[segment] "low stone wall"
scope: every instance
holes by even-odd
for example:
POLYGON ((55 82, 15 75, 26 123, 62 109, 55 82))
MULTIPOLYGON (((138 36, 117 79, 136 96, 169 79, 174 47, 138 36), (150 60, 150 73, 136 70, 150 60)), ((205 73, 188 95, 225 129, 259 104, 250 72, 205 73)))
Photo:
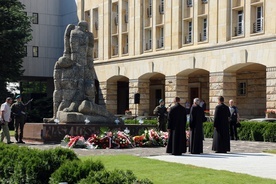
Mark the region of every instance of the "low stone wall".
POLYGON ((93 124, 89 125, 81 124, 64 124, 42 123, 26 123, 24 129, 24 139, 31 140, 40 141, 46 143, 60 143, 62 139, 63 139, 65 135, 77 136, 81 135, 82 136, 86 139, 92 135, 92 134, 96 134, 98 135, 100 134, 100 130, 103 126, 107 128, 111 131, 116 130, 122 130, 129 129, 130 133, 130 135, 139 135, 139 133, 145 129, 157 128, 156 127, 155 125, 126 125, 104 124, 93 124))

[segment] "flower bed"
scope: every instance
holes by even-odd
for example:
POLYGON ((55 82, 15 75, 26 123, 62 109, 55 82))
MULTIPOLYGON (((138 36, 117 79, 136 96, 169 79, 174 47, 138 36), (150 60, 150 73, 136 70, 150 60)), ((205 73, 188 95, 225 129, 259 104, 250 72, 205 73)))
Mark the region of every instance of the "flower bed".
MULTIPOLYGON (((156 131, 155 129, 151 129, 149 130, 145 130, 143 134, 142 135, 130 136, 127 131, 122 131, 106 132, 100 135, 92 134, 86 141, 83 136, 74 136, 66 135, 63 140, 61 144, 69 148, 76 148, 99 149, 119 149, 139 147, 164 147, 167 145, 168 141, 168 132, 156 131)), ((188 147, 189 145, 189 131, 186 131, 187 145, 188 147)))
POLYGON ((153 129, 149 129, 151 130, 145 130, 143 134, 131 137, 128 133, 122 131, 106 132, 101 135, 92 134, 86 141, 83 136, 72 136, 66 135, 63 140, 62 144, 69 148, 83 148, 94 149, 121 148, 145 147, 163 147, 167 145, 168 136, 168 132, 159 132, 153 129))

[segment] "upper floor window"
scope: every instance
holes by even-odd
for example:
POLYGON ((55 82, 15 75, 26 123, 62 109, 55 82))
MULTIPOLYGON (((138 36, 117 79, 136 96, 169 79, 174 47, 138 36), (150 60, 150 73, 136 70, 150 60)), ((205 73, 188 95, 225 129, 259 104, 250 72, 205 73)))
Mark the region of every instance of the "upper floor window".
POLYGON ((237 26, 235 31, 235 35, 237 36, 239 35, 243 35, 244 33, 244 14, 243 10, 239 10, 241 11, 238 11, 237 16, 237 26))
POLYGON ((33 46, 32 53, 33 51, 33 57, 38 57, 39 55, 39 47, 37 46, 33 46))
POLYGON ((32 18, 32 23, 34 24, 38 24, 39 22, 39 18, 38 13, 33 13, 32 18))
POLYGON ((148 18, 152 17, 152 0, 148 0, 148 4, 147 13, 148 18))
POLYGON ((26 58, 28 53, 27 52, 27 46, 24 46, 24 55, 26 58))
POLYGON ((191 0, 187 0, 187 5, 188 7, 192 7, 193 5, 193 1, 191 0))
POLYGON ((191 43, 192 41, 192 22, 190 22, 192 21, 188 22, 188 37, 186 39, 186 43, 191 43))
POLYGON ((207 24, 208 26, 207 18, 203 18, 205 19, 202 19, 202 33, 200 35, 200 41, 204 41, 207 40, 207 24))
POLYGON ((160 0, 159 11, 160 14, 164 14, 164 0, 160 0))
POLYGON ((253 31, 254 33, 263 31, 263 8, 264 7, 260 6, 256 8, 256 22, 253 23, 253 29, 254 29, 253 31))
POLYGON ((157 39, 157 48, 163 48, 164 46, 164 28, 162 27, 160 27, 158 31, 159 33, 159 37, 157 39))

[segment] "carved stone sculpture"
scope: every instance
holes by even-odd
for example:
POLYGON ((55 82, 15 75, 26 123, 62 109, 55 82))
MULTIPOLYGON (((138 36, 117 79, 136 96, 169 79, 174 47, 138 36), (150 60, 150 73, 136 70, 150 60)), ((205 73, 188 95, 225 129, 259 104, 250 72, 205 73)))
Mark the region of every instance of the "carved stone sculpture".
POLYGON ((95 104, 95 84, 96 75, 93 63, 93 51, 94 41, 93 34, 88 31, 88 24, 84 21, 80 21, 77 26, 71 24, 67 26, 64 36, 64 51, 63 56, 59 58, 54 67, 54 81, 55 89, 53 95, 53 118, 44 118, 44 122, 53 122, 56 118, 62 123, 83 123, 86 118, 92 123, 113 123, 116 117, 110 113, 102 106, 95 104))

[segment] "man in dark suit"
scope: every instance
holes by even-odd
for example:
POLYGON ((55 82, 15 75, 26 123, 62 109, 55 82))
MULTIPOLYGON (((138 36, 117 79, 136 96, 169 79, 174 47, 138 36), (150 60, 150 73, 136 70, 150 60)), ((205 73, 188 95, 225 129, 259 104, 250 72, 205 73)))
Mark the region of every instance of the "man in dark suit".
POLYGON ((171 153, 173 155, 182 155, 182 153, 186 153, 186 123, 187 119, 186 114, 186 108, 181 105, 180 104, 180 99, 179 97, 175 97, 174 101, 175 105, 171 107, 168 116, 168 130, 169 134, 168 143, 166 151, 167 153, 171 153))
POLYGON ((200 105, 200 100, 199 98, 195 98, 194 101, 194 103, 191 108, 190 115, 190 124, 189 122, 190 130, 190 144, 189 149, 192 155, 193 154, 198 154, 203 153, 203 142, 204 138, 203 129, 203 122, 207 121, 207 119, 205 116, 203 109, 200 105))
POLYGON ((229 107, 224 104, 224 97, 220 96, 219 98, 218 96, 218 104, 216 107, 214 117, 214 130, 213 141, 212 150, 216 152, 217 153, 225 153, 228 151, 230 151, 230 145, 229 126, 229 118, 231 114, 230 113, 229 107))

